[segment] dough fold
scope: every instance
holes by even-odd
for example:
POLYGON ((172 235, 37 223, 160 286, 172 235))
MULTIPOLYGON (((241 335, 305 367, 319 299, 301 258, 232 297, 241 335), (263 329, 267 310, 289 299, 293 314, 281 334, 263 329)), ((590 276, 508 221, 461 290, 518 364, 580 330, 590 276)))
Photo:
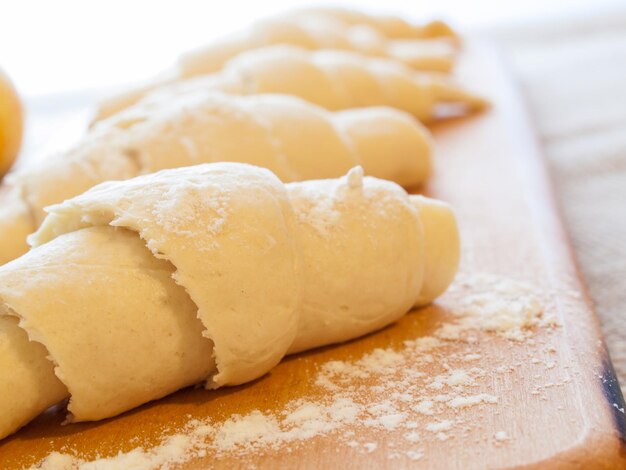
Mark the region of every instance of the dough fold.
POLYGON ((173 170, 150 174, 121 183, 110 181, 60 205, 49 207, 49 216, 30 240, 34 247, 83 227, 109 225, 128 229, 138 233, 155 257, 167 260, 176 268, 173 279, 188 292, 198 309, 198 316, 206 330, 205 335, 212 340, 218 373, 211 378, 211 386, 235 385, 255 379, 277 364, 295 337, 297 322, 296 307, 300 301, 301 283, 295 238, 292 234, 294 221, 284 185, 267 170, 246 165, 215 164, 173 170), (258 323, 263 328, 250 328, 250 322, 258 323))
POLYGON ((390 177, 407 186, 414 186, 423 182, 430 173, 431 145, 428 133, 422 125, 403 112, 381 108, 332 113, 294 97, 279 95, 260 95, 236 97, 214 92, 199 90, 170 99, 146 100, 98 124, 71 150, 48 158, 37 165, 18 170, 4 181, 0 197, 0 262, 6 262, 26 252, 25 236, 36 229, 45 217, 44 208, 71 198, 102 182, 127 179, 160 170, 221 161, 247 163, 268 168, 284 182, 339 177, 358 164, 371 176, 390 177), (360 125, 368 132, 356 131, 360 125))
MULTIPOLYGON (((175 76, 183 78, 212 73, 222 69, 228 60, 243 52, 273 45, 289 45, 311 50, 326 49, 337 49, 355 52, 369 56, 394 59, 418 70, 448 72, 453 68, 456 52, 455 40, 444 35, 425 37, 387 37, 382 29, 373 25, 353 22, 350 24, 338 18, 325 15, 287 14, 259 21, 240 31, 218 39, 207 45, 185 53, 178 60, 175 76)), ((438 28, 433 26, 432 32, 438 28)))
POLYGON ((214 163, 163 171, 128 180, 103 183, 79 196, 49 208, 49 214, 30 240, 33 250, 0 268, 0 412, 0 437, 9 434, 64 397, 71 396, 68 408, 70 422, 108 418, 192 384, 203 382, 210 388, 246 383, 265 374, 287 354, 355 338, 384 327, 447 286, 458 262, 458 235, 449 206, 423 198, 416 200, 395 183, 364 176, 359 166, 340 179, 284 184, 268 170, 238 163, 214 163))
POLYGON ((373 58, 352 52, 337 50, 327 50, 311 51, 293 46, 277 45, 244 52, 229 60, 220 71, 191 78, 182 77, 153 82, 101 101, 95 118, 96 122, 108 117, 148 97, 152 99, 164 99, 198 90, 215 90, 236 95, 245 95, 265 93, 277 93, 293 95, 330 110, 339 110, 371 106, 389 106, 409 113, 422 122, 433 121, 441 115, 440 108, 454 106, 466 113, 482 110, 488 103, 482 98, 465 90, 445 75, 430 73, 418 73, 400 62, 382 58, 373 58))

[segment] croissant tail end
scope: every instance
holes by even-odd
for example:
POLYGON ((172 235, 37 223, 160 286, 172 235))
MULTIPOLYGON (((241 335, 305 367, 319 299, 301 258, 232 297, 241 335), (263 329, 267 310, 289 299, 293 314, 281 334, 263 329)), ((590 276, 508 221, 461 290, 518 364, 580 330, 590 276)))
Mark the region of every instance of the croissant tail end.
POLYGON ((410 198, 413 205, 417 208, 424 232, 425 254, 425 264, 424 281, 420 295, 414 306, 423 306, 428 304, 444 292, 453 281, 457 271, 460 259, 460 237, 455 215, 451 207, 446 203, 421 196, 411 195, 410 198))

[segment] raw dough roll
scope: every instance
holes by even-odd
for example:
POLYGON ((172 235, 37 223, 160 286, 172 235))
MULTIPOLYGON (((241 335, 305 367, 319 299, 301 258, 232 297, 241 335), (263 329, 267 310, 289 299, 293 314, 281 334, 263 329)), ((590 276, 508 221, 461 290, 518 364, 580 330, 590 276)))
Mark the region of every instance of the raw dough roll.
POLYGON ((425 256, 424 260, 426 276, 422 285, 420 295, 414 305, 423 307, 445 292, 454 279, 459 265, 461 243, 456 218, 450 206, 444 202, 417 195, 410 195, 410 200, 419 213, 425 235, 424 246, 425 256))
POLYGON ((339 113, 331 113, 294 97, 278 95, 260 95, 237 97, 206 91, 196 91, 170 99, 146 100, 100 123, 90 131, 74 149, 45 160, 36 167, 27 167, 6 178, 4 192, 0 195, 0 263, 8 262, 27 251, 23 236, 36 229, 45 216, 44 207, 73 197, 104 181, 125 179, 159 170, 222 161, 250 163, 270 169, 284 182, 340 176, 356 165, 362 165, 368 174, 393 179, 406 186, 414 186, 424 181, 430 173, 431 140, 426 129, 404 112, 384 109, 368 109, 339 113), (362 127, 368 132, 354 132, 357 125, 362 127))
POLYGON ((178 62, 175 76, 182 78, 212 73, 221 69, 231 58, 245 51, 273 45, 290 45, 310 50, 325 49, 338 49, 356 52, 375 57, 384 57, 400 61, 418 70, 449 72, 453 67, 456 48, 452 41, 444 38, 413 38, 389 39, 377 28, 363 24, 347 24, 340 19, 318 15, 291 15, 287 14, 254 23, 246 29, 217 40, 208 45, 182 55, 178 62))
MULTIPOLYGON (((80 420, 98 420, 166 395, 182 387, 203 381, 214 368, 211 358, 211 342, 202 336, 203 328, 196 316, 196 308, 183 289, 171 281, 173 269, 169 262, 154 257, 135 233, 111 227, 93 227, 65 234, 50 242, 45 250, 33 250, 7 266, 7 270, 0 272, 1 296, 10 313, 22 315, 20 326, 25 329, 36 347, 41 349, 45 358, 44 344, 56 366, 57 381, 47 380, 46 386, 25 383, 20 389, 26 394, 44 390, 52 382, 53 389, 64 390, 66 383, 72 396, 68 410, 80 420)), ((59 393, 47 397, 32 397, 35 415, 42 411, 34 406, 45 398, 44 409, 60 400, 59 393)), ((12 396, 9 373, 10 369, 3 367, 0 382, 7 392, 4 396, 12 396)), ((45 373, 51 374, 53 364, 48 361, 45 373)), ((25 345, 17 351, 29 351, 25 345)), ((4 321, 17 318, 4 316, 4 321)))
MULTIPOLYGON (((182 55, 174 68, 168 70, 141 87, 107 99, 101 104, 97 119, 101 119, 139 100, 147 91, 169 83, 218 72, 228 64, 230 60, 245 52, 277 45, 290 46, 307 50, 336 49, 367 56, 391 59, 418 70, 442 72, 449 72, 453 66, 458 38, 452 29, 443 22, 435 21, 422 26, 417 26, 393 16, 373 16, 346 9, 313 8, 292 12, 257 22, 240 32, 223 37, 208 45, 182 55)), ((286 81, 293 86, 297 85, 296 77, 289 77, 286 81)))
POLYGON ((357 10, 345 8, 319 7, 313 7, 294 11, 289 15, 298 16, 298 15, 311 17, 316 16, 330 18, 340 22, 347 26, 365 25, 375 29, 387 38, 406 39, 420 39, 446 37, 452 39, 458 39, 456 33, 444 22, 437 20, 431 21, 423 25, 419 25, 413 24, 397 16, 389 15, 370 15, 357 10))
POLYGON ((226 63, 222 70, 213 74, 156 86, 152 84, 101 101, 95 121, 101 120, 139 101, 148 94, 163 99, 197 90, 216 90, 234 94, 280 93, 294 95, 330 110, 338 110, 369 106, 389 106, 408 112, 424 123, 437 117, 437 108, 442 105, 454 105, 468 112, 483 109, 486 105, 485 100, 462 89, 447 77, 435 74, 417 73, 405 65, 389 59, 372 58, 351 52, 332 50, 309 51, 290 46, 273 46, 242 53, 226 63))
POLYGON ((36 230, 38 225, 30 208, 23 195, 23 189, 20 187, 11 187, 5 184, 4 188, 0 186, 0 265, 5 263, 28 251, 28 245, 26 241, 27 236, 36 230))
POLYGON ((47 350, 42 344, 30 341, 25 331, 18 326, 18 319, 6 314, 11 312, 6 305, 0 305, 0 438, 7 436, 23 426, 47 408, 64 399, 67 395, 67 389, 54 374, 52 363, 47 358, 47 350))
POLYGON ((289 197, 298 219, 298 238, 305 268, 304 296, 298 333, 289 352, 297 352, 332 343, 345 341, 383 327, 396 320, 410 310, 422 289, 424 277, 428 275, 424 270, 425 244, 423 228, 417 212, 402 188, 382 180, 363 177, 362 170, 358 168, 351 171, 346 178, 339 180, 326 180, 288 185, 289 197))
MULTIPOLYGON (((439 204, 425 199, 418 205, 396 184, 363 176, 359 167, 340 180, 314 181, 284 185, 267 170, 237 163, 219 163, 164 171, 129 180, 102 184, 79 196, 53 207, 39 230, 29 239, 35 248, 24 256, 0 268, 0 392, 0 437, 6 436, 69 394, 69 421, 97 420, 115 415, 183 387, 205 381, 208 388, 245 383, 265 374, 288 353, 343 341, 377 330, 400 317, 429 292, 428 279, 440 272, 426 250, 455 252, 456 228, 420 208, 439 204)), ((441 256, 440 262, 450 263, 454 257, 441 256)))

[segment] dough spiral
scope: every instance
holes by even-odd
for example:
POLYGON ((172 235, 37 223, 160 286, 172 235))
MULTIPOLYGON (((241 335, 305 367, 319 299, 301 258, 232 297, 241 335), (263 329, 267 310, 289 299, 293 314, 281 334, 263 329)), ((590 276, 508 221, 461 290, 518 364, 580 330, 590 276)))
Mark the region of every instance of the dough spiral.
POLYGON ((269 170, 238 163, 215 163, 164 171, 128 180, 101 184, 81 195, 51 208, 41 228, 29 239, 34 249, 0 269, 0 438, 10 434, 51 405, 70 395, 69 421, 99 420, 114 415, 203 380, 209 388, 245 383, 265 374, 287 354, 347 340, 374 331, 402 317, 413 305, 427 303, 446 289, 454 276, 458 261, 458 234, 454 216, 447 205, 418 196, 409 196, 397 184, 364 176, 358 167, 340 179, 283 184, 269 170))

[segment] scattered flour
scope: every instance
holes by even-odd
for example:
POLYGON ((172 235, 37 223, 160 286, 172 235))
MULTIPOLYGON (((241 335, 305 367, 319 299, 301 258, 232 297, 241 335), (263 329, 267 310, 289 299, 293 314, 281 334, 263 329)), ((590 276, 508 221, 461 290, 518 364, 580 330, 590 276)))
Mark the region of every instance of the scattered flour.
POLYGON ((496 442, 500 442, 500 443, 504 442, 508 440, 508 436, 506 432, 504 431, 499 431, 494 434, 494 438, 496 442))
POLYGON ((450 420, 443 420, 445 421, 433 422, 426 425, 426 430, 434 432, 447 431, 452 429, 454 423, 450 420))
POLYGON ((419 441, 420 437, 419 433, 418 433, 415 431, 411 431, 404 434, 403 438, 409 442, 410 442, 414 443, 419 441))
MULTIPOLYGON (((327 236, 339 222, 341 218, 341 212, 337 208, 338 201, 332 197, 328 197, 327 188, 321 185, 307 185, 294 187, 293 193, 301 197, 293 197, 292 200, 298 218, 301 223, 308 225, 318 232, 322 236, 327 236)), ((345 184, 341 179, 339 184, 345 184)))
POLYGON ((416 411, 421 414, 426 415, 432 415, 434 414, 433 407, 434 403, 430 400, 421 400, 417 405, 413 406, 413 410, 416 411))
MULTIPOLYGON (((474 407, 496 407, 501 400, 494 393, 492 374, 508 374, 513 366, 498 365, 488 372, 474 365, 487 353, 476 342, 477 334, 495 334, 516 343, 527 340, 535 327, 542 325, 543 308, 528 285, 489 275, 461 278, 449 292, 455 306, 451 320, 437 326, 431 335, 404 341, 400 347, 378 348, 352 361, 329 361, 320 365, 312 386, 312 395, 289 401, 279 413, 256 410, 244 415, 234 415, 222 422, 190 419, 185 427, 171 436, 165 435, 159 445, 149 449, 137 448, 129 452, 88 462, 70 453, 52 453, 35 468, 97 470, 166 468, 200 457, 219 457, 222 453, 244 457, 282 449, 289 452, 316 436, 332 435, 336 444, 360 453, 380 452, 379 443, 370 441, 380 430, 385 431, 388 458, 418 460, 426 458, 423 449, 415 449, 417 443, 444 441, 461 434, 472 423, 463 417, 464 410, 474 407), (362 426, 363 432, 354 432, 356 422, 362 426), (450 344, 457 346, 458 352, 451 352, 450 344)), ((501 444, 511 440, 505 430, 493 434, 494 443, 501 444)))
POLYGON ((498 402, 498 398, 494 396, 489 394, 482 393, 477 395, 454 397, 446 403, 452 408, 464 408, 476 405, 482 403, 488 403, 495 404, 498 402))
POLYGON ((423 458, 424 454, 422 451, 413 451, 411 450, 406 452, 406 455, 409 459, 414 461, 419 460, 422 458, 423 458))
POLYGON ((469 329, 477 329, 496 333, 508 339, 522 341, 529 337, 532 327, 540 325, 544 313, 542 304, 535 294, 536 288, 528 284, 495 276, 491 274, 482 273, 462 277, 449 289, 451 295, 472 291, 470 295, 464 295, 458 308, 454 313, 459 317, 459 321, 453 324, 444 324, 435 334, 438 338, 450 340, 457 340, 462 338, 463 333, 469 329))
POLYGON ((362 446, 367 450, 368 454, 369 453, 373 452, 377 447, 377 444, 375 443, 367 443, 362 446))
POLYGON ((194 223, 207 217, 200 215, 209 213, 213 215, 205 229, 209 232, 216 234, 221 232, 229 214, 230 199, 228 195, 216 191, 210 197, 206 188, 200 189, 193 187, 176 187, 175 190, 168 191, 152 211, 155 221, 166 230, 192 239, 197 240, 197 228, 194 223))

